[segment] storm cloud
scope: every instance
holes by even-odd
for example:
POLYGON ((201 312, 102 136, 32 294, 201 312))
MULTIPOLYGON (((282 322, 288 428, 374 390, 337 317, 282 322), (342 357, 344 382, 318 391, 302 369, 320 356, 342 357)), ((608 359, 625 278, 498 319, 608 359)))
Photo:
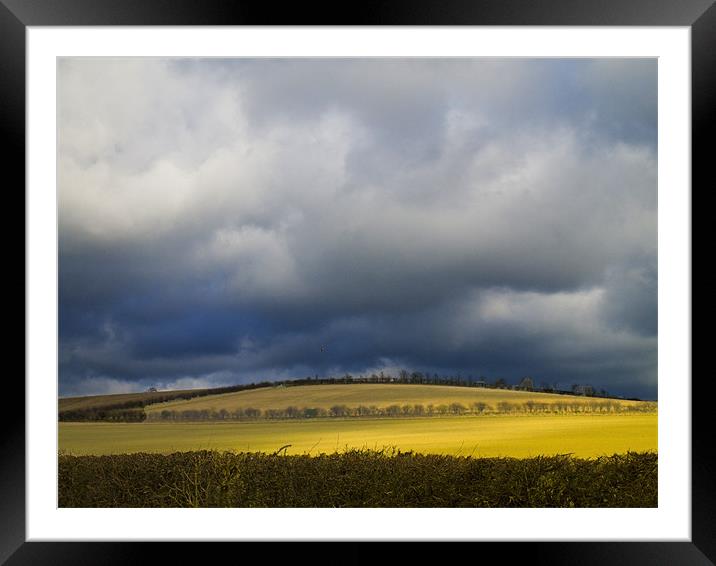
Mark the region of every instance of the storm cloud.
POLYGON ((141 390, 149 386, 186 387, 397 368, 515 380, 526 375, 550 384, 588 383, 618 394, 657 397, 657 68, 655 60, 521 59, 232 59, 66 58, 58 60, 59 381, 61 395, 141 390))

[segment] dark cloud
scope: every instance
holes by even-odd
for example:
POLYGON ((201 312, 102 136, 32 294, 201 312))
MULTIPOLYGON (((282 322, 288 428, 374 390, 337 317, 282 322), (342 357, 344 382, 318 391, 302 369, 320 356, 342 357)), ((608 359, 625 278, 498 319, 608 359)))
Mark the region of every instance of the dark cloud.
POLYGON ((656 61, 647 60, 333 60, 236 60, 62 59, 58 65, 60 388, 62 393, 125 391, 153 385, 191 386, 398 367, 443 373, 515 378, 528 374, 545 383, 587 382, 628 395, 656 396, 657 290, 656 249, 656 61))

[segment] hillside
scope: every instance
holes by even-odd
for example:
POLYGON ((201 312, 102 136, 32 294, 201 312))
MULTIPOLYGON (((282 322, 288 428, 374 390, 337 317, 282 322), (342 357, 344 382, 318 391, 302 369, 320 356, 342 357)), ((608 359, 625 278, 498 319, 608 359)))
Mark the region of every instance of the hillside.
POLYGON ((173 390, 171 391, 141 392, 136 393, 116 394, 70 397, 59 398, 59 411, 69 411, 93 409, 121 405, 140 406, 151 403, 159 402, 168 397, 175 397, 181 395, 186 395, 190 391, 194 393, 208 391, 206 390, 173 390))
MULTIPOLYGON (((148 417, 165 410, 180 411, 226 411, 230 413, 239 409, 254 408, 264 411, 268 409, 282 409, 292 406, 302 409, 307 407, 327 409, 337 405, 344 405, 348 407, 369 406, 383 408, 393 405, 447 405, 459 403, 468 407, 481 401, 494 408, 501 402, 521 404, 529 401, 548 404, 563 403, 586 405, 604 401, 596 398, 507 390, 435 385, 391 384, 343 384, 339 385, 310 385, 291 387, 281 386, 213 395, 185 400, 176 400, 145 407, 148 417)), ((623 408, 638 405, 640 401, 618 401, 623 408)))

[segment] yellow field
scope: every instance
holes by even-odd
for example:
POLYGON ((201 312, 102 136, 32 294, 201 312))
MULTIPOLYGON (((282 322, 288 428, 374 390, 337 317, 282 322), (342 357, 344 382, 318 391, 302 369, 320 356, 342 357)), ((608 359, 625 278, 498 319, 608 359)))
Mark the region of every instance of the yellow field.
MULTIPOLYGON (((469 407, 472 403, 481 401, 493 406, 502 401, 521 404, 529 400, 546 403, 590 403, 607 401, 602 399, 563 395, 504 390, 435 385, 385 384, 348 384, 344 385, 319 385, 264 388, 154 404, 145 408, 146 414, 156 413, 166 409, 178 411, 189 410, 226 410, 230 412, 238 408, 281 409, 291 406, 329 409, 332 405, 341 404, 354 408, 360 405, 383 407, 396 404, 448 405, 455 402, 469 407)), ((643 402, 618 400, 623 407, 637 405, 643 402)))
POLYGON ((59 423, 59 449, 71 454, 101 454, 143 452, 158 452, 165 453, 203 449, 274 452, 286 444, 292 444, 286 453, 293 454, 331 452, 352 448, 378 448, 394 446, 404 451, 460 455, 528 457, 538 455, 572 453, 578 457, 592 457, 632 451, 657 451, 657 414, 603 415, 477 416, 465 416, 434 418, 365 419, 361 418, 229 423, 59 423))

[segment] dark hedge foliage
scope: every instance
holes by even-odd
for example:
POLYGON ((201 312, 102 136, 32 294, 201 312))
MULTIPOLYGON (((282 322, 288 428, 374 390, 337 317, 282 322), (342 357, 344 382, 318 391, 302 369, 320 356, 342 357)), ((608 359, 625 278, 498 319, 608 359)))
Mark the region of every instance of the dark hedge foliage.
POLYGON ((106 408, 92 408, 88 409, 79 409, 63 411, 59 413, 59 421, 64 422, 96 421, 119 422, 143 422, 146 418, 146 414, 143 409, 128 409, 106 408))
POLYGON ((468 507, 657 507, 657 453, 630 453, 592 459, 579 459, 569 455, 543 456, 527 459, 505 458, 479 458, 420 454, 399 451, 350 450, 345 452, 315 456, 255 453, 236 453, 208 451, 183 452, 166 455, 141 453, 104 456, 59 455, 59 507, 468 507))

